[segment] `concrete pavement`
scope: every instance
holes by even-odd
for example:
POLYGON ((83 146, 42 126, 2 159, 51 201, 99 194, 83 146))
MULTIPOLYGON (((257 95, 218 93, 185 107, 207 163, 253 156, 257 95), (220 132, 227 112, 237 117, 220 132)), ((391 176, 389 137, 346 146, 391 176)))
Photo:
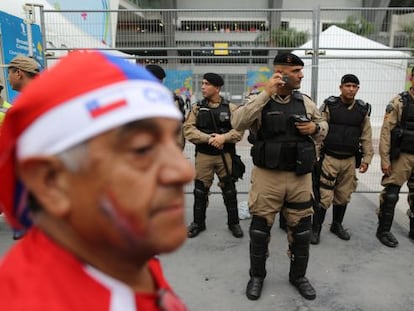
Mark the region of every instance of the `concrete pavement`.
MULTIPOLYGON (((375 212, 378 200, 378 194, 353 194, 353 199, 345 217, 344 226, 349 229, 352 236, 350 241, 341 241, 328 230, 331 220, 331 208, 327 213, 326 219, 321 235, 321 245, 311 245, 308 275, 317 292, 317 298, 313 301, 304 300, 288 282, 289 260, 286 253, 288 246, 285 232, 278 228, 277 224, 273 227, 270 248, 270 255, 267 261, 267 273, 261 298, 256 301, 249 301, 245 296, 245 288, 248 280, 249 258, 249 246, 248 228, 251 220, 241 220, 245 235, 243 239, 233 238, 226 225, 226 214, 220 194, 211 197, 207 215, 207 230, 195 238, 187 240, 184 246, 175 254, 161 256, 165 271, 169 280, 179 294, 193 311, 215 310, 220 311, 266 311, 270 310, 303 311, 313 310, 324 311, 413 311, 414 297, 413 293, 414 279, 414 243, 408 239, 408 221, 405 211, 407 207, 403 194, 400 200, 392 230, 401 244, 395 249, 385 247, 375 237, 377 220, 375 212)), ((189 222, 192 216, 191 205, 193 197, 189 195, 187 213, 189 222)), ((247 195, 239 195, 239 202, 247 201, 247 195)))

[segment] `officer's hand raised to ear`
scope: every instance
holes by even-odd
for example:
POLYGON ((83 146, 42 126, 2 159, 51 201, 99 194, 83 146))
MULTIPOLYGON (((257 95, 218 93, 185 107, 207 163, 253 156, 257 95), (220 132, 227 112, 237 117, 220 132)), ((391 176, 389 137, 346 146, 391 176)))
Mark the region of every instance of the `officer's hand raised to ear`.
POLYGON ((271 96, 275 94, 278 88, 283 86, 285 83, 282 79, 282 74, 278 72, 277 72, 272 75, 272 76, 267 82, 264 89, 270 97, 271 96))

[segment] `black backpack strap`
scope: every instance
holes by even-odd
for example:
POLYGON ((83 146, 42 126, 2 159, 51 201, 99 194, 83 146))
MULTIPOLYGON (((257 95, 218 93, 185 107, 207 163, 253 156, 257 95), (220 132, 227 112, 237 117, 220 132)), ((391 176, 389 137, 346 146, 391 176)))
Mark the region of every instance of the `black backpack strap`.
POLYGON ((403 104, 403 108, 400 125, 402 129, 405 129, 405 126, 408 115, 407 110, 407 108, 411 101, 409 93, 406 91, 399 94, 401 97, 401 101, 403 104))

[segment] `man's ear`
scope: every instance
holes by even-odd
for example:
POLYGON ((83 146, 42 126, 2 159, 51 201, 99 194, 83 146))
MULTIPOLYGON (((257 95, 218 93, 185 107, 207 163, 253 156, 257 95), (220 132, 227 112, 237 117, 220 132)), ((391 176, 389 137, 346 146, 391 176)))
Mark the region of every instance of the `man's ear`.
POLYGON ((35 197, 38 202, 46 212, 57 217, 64 217, 69 212, 70 206, 70 201, 67 195, 68 183, 68 177, 67 170, 60 160, 55 157, 33 157, 21 161, 18 165, 19 176, 25 185, 28 191, 35 197))

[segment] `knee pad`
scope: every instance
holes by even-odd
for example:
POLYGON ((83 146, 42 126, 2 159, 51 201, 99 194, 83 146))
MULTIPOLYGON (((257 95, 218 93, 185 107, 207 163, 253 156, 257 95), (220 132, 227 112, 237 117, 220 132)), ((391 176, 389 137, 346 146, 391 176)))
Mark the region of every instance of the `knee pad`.
POLYGON ((201 180, 195 180, 195 181, 194 195, 197 197, 203 197, 207 195, 208 191, 204 184, 201 180))
POLYGON ((225 185, 222 189, 223 196, 226 198, 236 198, 237 196, 237 192, 234 185, 227 186, 225 185))
POLYGON ((223 177, 225 178, 221 178, 220 181, 223 185, 221 189, 222 189, 223 194, 227 193, 230 194, 234 194, 236 193, 236 189, 234 181, 231 178, 227 177, 223 177))
POLYGON ((270 228, 267 224, 267 222, 265 218, 258 216, 253 216, 249 231, 251 239, 251 240, 256 241, 267 241, 268 238, 270 234, 270 228))
POLYGON ((207 207, 208 195, 208 189, 205 187, 203 182, 199 180, 195 180, 194 197, 194 205, 200 208, 205 208, 207 207))
POLYGON ((311 216, 307 216, 309 217, 302 218, 299 222, 297 226, 293 227, 291 227, 293 240, 293 243, 299 245, 305 245, 309 244, 311 232, 311 216))
POLYGON ((407 196, 407 200, 411 211, 412 212, 414 213, 414 190, 413 188, 409 188, 409 192, 407 196))
POLYGON ((394 185, 390 185, 386 187, 385 192, 383 195, 383 201, 384 199, 385 206, 392 208, 395 206, 399 199, 399 196, 400 186, 394 185))

